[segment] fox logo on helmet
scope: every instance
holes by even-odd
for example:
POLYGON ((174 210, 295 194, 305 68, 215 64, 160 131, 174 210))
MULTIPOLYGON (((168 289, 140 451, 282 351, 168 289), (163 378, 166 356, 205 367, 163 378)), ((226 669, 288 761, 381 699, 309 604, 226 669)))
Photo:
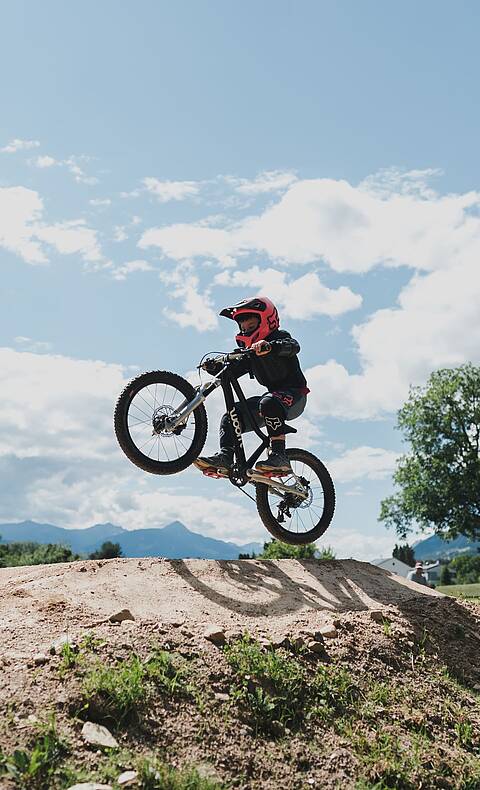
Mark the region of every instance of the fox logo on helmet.
POLYGON ((275 315, 271 316, 267 316, 267 320, 269 325, 270 330, 272 331, 277 328, 278 328, 279 324, 278 314, 276 310, 275 311, 275 315))

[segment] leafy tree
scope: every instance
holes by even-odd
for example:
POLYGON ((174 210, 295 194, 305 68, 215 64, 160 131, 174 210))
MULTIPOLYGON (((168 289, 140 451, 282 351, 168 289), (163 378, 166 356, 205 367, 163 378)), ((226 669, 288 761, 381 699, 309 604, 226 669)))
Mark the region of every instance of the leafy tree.
POLYGON ((70 562, 79 559, 79 555, 73 553, 71 548, 57 544, 40 544, 33 542, 12 542, 14 543, 0 544, 0 567, 10 567, 31 565, 48 564, 63 562, 70 562))
POLYGON ((119 543, 114 543, 110 541, 104 541, 99 549, 89 555, 89 559, 110 559, 120 557, 122 556, 122 551, 119 543))
POLYGON ((334 559, 335 555, 330 547, 326 549, 318 550, 314 544, 296 546, 284 543, 275 539, 264 543, 263 552, 258 555, 258 559, 311 559, 315 558, 328 560, 329 559, 334 559))
POLYGON ((409 398, 398 413, 398 426, 411 446, 411 451, 399 459, 393 478, 399 491, 382 502, 379 520, 395 528, 402 539, 415 527, 425 530, 433 528, 436 533, 450 540, 461 534, 474 538, 480 536, 480 460, 479 456, 480 434, 480 368, 466 363, 458 368, 440 370, 432 374, 424 387, 411 388, 409 398))
POLYGON ((414 549, 407 544, 407 543, 402 545, 395 545, 392 554, 393 557, 403 562, 409 566, 414 567, 415 563, 414 549))
POLYGON ((480 581, 480 554, 469 554, 455 557, 450 563, 450 567, 456 570, 456 582, 460 584, 465 584, 476 583, 480 581))
POLYGON ((448 564, 442 566, 440 577, 440 585, 444 585, 444 586, 452 584, 453 578, 448 564))

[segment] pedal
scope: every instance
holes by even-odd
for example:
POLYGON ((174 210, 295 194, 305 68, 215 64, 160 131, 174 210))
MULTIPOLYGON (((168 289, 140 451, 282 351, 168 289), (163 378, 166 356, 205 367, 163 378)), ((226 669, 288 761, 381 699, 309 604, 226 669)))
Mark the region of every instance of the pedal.
POLYGON ((270 479, 274 478, 278 478, 287 476, 291 474, 291 471, 278 471, 270 470, 272 471, 262 470, 255 470, 257 474, 261 474, 262 476, 270 479))
POLYGON ((227 476, 224 474, 219 474, 217 470, 216 470, 212 467, 213 468, 209 468, 203 469, 201 470, 204 475, 211 478, 218 479, 225 479, 227 476))

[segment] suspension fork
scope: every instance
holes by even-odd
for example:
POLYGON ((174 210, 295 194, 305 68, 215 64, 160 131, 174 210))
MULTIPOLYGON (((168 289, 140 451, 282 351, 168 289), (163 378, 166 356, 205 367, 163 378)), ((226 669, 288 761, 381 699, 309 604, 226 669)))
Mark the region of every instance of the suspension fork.
POLYGON ((203 403, 209 394, 222 384, 221 380, 217 378, 209 382, 198 388, 197 393, 192 400, 185 399, 176 410, 175 414, 165 420, 165 427, 168 431, 172 431, 187 420, 190 414, 202 403, 203 403))

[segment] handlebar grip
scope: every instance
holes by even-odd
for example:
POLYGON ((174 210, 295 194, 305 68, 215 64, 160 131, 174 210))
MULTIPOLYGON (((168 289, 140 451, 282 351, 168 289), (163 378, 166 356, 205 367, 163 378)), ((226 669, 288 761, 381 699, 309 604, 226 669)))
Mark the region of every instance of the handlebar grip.
POLYGON ((233 361, 237 359, 239 359, 246 354, 250 354, 250 349, 244 349, 246 350, 241 350, 229 353, 230 354, 225 355, 225 359, 229 361, 233 361))

